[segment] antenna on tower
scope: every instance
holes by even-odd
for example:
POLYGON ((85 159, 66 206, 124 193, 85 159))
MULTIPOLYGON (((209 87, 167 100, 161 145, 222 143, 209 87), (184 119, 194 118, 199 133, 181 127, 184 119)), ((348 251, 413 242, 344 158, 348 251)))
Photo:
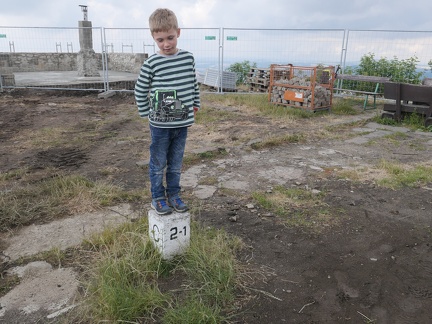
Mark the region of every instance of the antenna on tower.
POLYGON ((87 14, 88 10, 87 7, 89 6, 83 5, 79 5, 81 8, 82 13, 83 11, 83 16, 84 16, 83 20, 86 21, 88 20, 88 16, 87 14))

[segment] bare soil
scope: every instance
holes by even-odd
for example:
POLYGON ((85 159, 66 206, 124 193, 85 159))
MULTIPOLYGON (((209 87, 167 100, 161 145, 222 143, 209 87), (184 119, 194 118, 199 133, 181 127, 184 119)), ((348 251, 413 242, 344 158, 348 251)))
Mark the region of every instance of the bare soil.
MULTIPOLYGON (((375 181, 381 176, 375 166, 382 160, 409 165, 431 163, 432 133, 414 132, 401 127, 387 127, 367 121, 377 112, 362 112, 356 116, 336 116, 331 114, 290 122, 265 118, 243 107, 216 105, 203 99, 203 109, 217 109, 225 113, 215 125, 196 124, 190 128, 186 156, 199 152, 228 152, 212 160, 203 158, 201 162, 185 167, 182 183, 185 197, 198 212, 193 214, 195 220, 227 231, 242 238, 246 246, 238 259, 250 269, 252 281, 246 283, 249 295, 243 298, 239 312, 232 322, 250 323, 432 323, 432 244, 431 240, 432 210, 432 184, 393 190, 378 186, 375 181), (300 188, 323 193, 326 212, 317 217, 317 208, 293 207, 284 218, 258 207, 251 197, 252 192, 273 194, 276 186, 300 188), (302 142, 280 144, 272 148, 254 149, 253 144, 276 136, 306 134, 302 142), (355 170, 366 170, 356 182, 339 177, 341 170, 355 170), (292 218, 300 214, 307 220, 307 224, 292 225, 292 218)), ((84 93, 17 90, 0 93, 0 172, 4 173, 28 167, 35 182, 50 176, 52 170, 80 174, 94 180, 108 180, 127 189, 147 188, 149 184, 145 165, 148 158, 149 132, 146 121, 138 118, 133 96, 121 94, 105 99, 98 99, 95 93, 84 93), (50 131, 55 135, 67 136, 70 140, 55 144, 37 143, 38 138, 50 131)), ((38 316, 22 314, 18 308, 9 313, 9 322, 32 323, 38 316)), ((1 235, 1 245, 4 255, 17 228, 1 235)), ((131 207, 143 215, 149 204, 145 202, 131 207)), ((9 269, 10 263, 3 261, 3 275, 9 269)), ((40 219, 39 225, 53 221, 40 219)), ((45 316, 50 311, 40 310, 45 316)))

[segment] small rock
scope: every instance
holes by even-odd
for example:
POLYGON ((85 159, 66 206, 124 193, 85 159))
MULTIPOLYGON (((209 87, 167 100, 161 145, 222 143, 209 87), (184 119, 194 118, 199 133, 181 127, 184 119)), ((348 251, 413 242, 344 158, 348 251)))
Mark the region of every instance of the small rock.
POLYGON ((140 161, 136 162, 136 165, 139 167, 144 167, 148 165, 149 163, 149 161, 140 161))
POLYGON ((266 213, 261 216, 263 217, 273 217, 275 216, 271 213, 266 213))
POLYGON ((254 209, 254 205, 252 204, 248 204, 245 206, 249 209, 254 209))
POLYGON ((229 220, 232 222, 237 222, 237 216, 233 216, 229 217, 229 220))
POLYGON ((126 145, 131 143, 128 141, 119 141, 115 144, 118 145, 126 145))

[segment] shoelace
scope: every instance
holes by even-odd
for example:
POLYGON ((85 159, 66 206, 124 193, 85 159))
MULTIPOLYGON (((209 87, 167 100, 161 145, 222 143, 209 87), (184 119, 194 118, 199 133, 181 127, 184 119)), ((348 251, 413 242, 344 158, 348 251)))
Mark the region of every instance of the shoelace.
POLYGON ((162 208, 167 206, 166 202, 163 200, 161 200, 157 202, 161 208, 162 208))
POLYGON ((181 199, 182 198, 177 198, 174 200, 176 205, 179 206, 181 206, 183 203, 181 199))

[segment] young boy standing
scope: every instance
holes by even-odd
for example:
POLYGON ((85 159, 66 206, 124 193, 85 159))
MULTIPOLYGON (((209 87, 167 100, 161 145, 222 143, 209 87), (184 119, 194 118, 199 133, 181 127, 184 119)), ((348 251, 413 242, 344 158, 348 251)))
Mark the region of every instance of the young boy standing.
POLYGON ((153 54, 144 62, 135 86, 135 97, 140 117, 148 117, 149 121, 151 137, 149 171, 152 199, 151 206, 160 215, 170 214, 174 210, 178 212, 184 212, 188 210, 188 206, 180 199, 180 182, 181 170, 188 129, 194 122, 196 112, 200 106, 199 90, 195 70, 195 63, 193 55, 189 52, 177 48, 177 40, 180 35, 177 19, 174 13, 168 9, 156 9, 149 18, 149 25, 151 34, 159 49, 157 53, 153 54), (166 188, 164 184, 164 172, 166 168, 166 188))

